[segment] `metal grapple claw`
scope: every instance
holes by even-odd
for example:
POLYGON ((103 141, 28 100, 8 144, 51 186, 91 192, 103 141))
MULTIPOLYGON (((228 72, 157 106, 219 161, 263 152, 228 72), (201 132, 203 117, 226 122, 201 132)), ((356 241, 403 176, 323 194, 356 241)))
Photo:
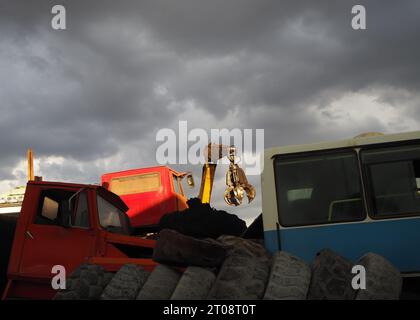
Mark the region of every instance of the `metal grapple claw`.
POLYGON ((245 190, 241 187, 239 186, 237 187, 228 187, 225 192, 224 197, 225 201, 228 205, 235 206, 239 206, 242 202, 245 190))
POLYGON ((230 159, 231 163, 230 163, 228 171, 226 175, 226 182, 227 188, 224 195, 225 202, 229 205, 238 206, 242 204, 243 198, 246 192, 248 199, 248 204, 255 198, 256 192, 254 187, 249 184, 243 169, 234 163, 234 159, 230 159))

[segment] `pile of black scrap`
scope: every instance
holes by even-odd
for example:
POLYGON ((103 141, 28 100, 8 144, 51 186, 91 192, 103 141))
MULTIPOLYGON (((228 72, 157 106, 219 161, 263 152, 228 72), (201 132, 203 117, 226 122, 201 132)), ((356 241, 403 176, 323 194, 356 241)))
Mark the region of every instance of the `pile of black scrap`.
POLYGON ((197 198, 188 199, 189 208, 183 211, 179 211, 167 214, 162 217, 159 224, 159 229, 172 229, 186 235, 198 238, 211 238, 215 239, 222 235, 230 235, 239 236, 243 234, 246 229, 246 222, 234 215, 222 210, 217 210, 213 208, 208 204, 204 204, 197 198))

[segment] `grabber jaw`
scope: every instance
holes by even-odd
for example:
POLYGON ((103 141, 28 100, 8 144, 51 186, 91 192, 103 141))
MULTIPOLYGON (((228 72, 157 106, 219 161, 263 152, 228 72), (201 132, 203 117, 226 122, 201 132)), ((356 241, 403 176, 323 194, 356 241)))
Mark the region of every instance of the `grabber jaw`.
POLYGON ((243 170, 236 164, 231 163, 231 164, 226 175, 226 180, 227 188, 224 195, 225 202, 229 205, 234 206, 238 206, 242 204, 243 198, 246 192, 248 199, 248 203, 252 202, 255 197, 256 193, 255 188, 249 184, 245 174, 243 170))
POLYGON ((248 203, 251 203, 254 199, 256 195, 256 191, 254 187, 252 185, 248 184, 245 187, 244 185, 244 189, 247 195, 248 199, 248 203))
POLYGON ((224 197, 226 203, 231 206, 238 206, 242 204, 242 202, 244 194, 244 190, 241 186, 234 187, 231 186, 227 188, 225 192, 224 197))

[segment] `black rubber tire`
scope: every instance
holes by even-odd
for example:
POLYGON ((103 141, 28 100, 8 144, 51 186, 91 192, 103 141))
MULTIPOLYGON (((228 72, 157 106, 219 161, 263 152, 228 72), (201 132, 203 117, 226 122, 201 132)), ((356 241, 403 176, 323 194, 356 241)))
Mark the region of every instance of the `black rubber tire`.
POLYGON ((183 234, 198 238, 212 238, 214 239, 222 235, 231 235, 240 236, 246 229, 246 222, 234 215, 224 211, 211 208, 209 204, 202 204, 198 198, 188 199, 189 208, 181 212, 175 212, 163 215, 159 223, 159 229, 173 229, 183 234))
POLYGON ((213 240, 203 240, 194 238, 169 229, 165 229, 160 232, 158 241, 156 243, 153 254, 153 258, 156 262, 180 266, 189 266, 189 265, 205 267, 216 267, 221 265, 226 255, 226 250, 223 245, 213 240))
POLYGON ((328 249, 324 249, 319 252, 311 266, 312 274, 308 295, 308 299, 313 300, 354 300, 357 291, 352 288, 351 282, 354 275, 351 273, 353 265, 350 261, 328 249))
POLYGON ((251 300, 262 299, 269 275, 269 265, 266 259, 257 258, 239 254, 232 254, 227 258, 222 266, 217 278, 208 296, 208 299, 225 300, 251 300))
POLYGON ((106 272, 102 266, 98 265, 83 264, 76 269, 66 280, 66 289, 58 291, 53 299, 56 300, 95 300, 99 299, 105 287, 111 279, 112 275, 106 272))
POLYGON ((171 297, 171 300, 202 300, 206 298, 216 278, 215 274, 211 270, 199 267, 189 266, 182 275, 171 297))
POLYGON ((103 291, 100 297, 103 300, 133 300, 137 298, 138 293, 143 286, 147 279, 149 274, 145 269, 140 266, 133 264, 126 264, 120 268, 103 291))
POLYGON ((224 245, 227 250, 227 255, 234 255, 232 254, 242 255, 250 257, 256 257, 254 258, 264 259, 268 261, 271 255, 265 248, 263 240, 253 239, 245 239, 235 236, 225 235, 218 238, 217 237, 217 241, 224 245))
POLYGON ((304 261, 286 252, 277 252, 273 257, 270 274, 266 290, 264 296, 263 300, 305 300, 307 296, 309 288, 311 276, 311 269, 304 261))
POLYGON ((381 256, 373 253, 368 253, 358 260, 357 265, 361 265, 365 267, 366 273, 366 290, 358 290, 356 298, 358 300, 397 300, 400 298, 402 287, 402 278, 398 269, 391 264, 388 260, 381 256))
POLYGON ((180 279, 181 275, 178 271, 168 266, 160 264, 153 271, 148 278, 146 282, 140 291, 137 297, 137 300, 169 300, 171 297, 180 279))

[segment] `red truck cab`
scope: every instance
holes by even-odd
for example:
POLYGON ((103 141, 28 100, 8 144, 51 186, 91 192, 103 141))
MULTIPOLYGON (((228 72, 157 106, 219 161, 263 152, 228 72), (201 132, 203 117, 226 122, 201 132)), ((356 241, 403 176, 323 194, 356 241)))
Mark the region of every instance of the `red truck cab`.
POLYGON ((118 196, 100 186, 54 182, 28 182, 20 214, 16 215, 15 227, 1 228, 3 243, 9 243, 9 249, 5 248, 2 243, 2 255, 7 259, 2 259, 0 269, 5 271, 7 265, 7 274, 0 274, 7 279, 1 279, 6 288, 0 287, 0 294, 4 288, 3 299, 12 298, 51 299, 56 292, 51 285, 51 280, 54 275, 52 271, 53 266, 58 265, 63 266, 68 275, 83 263, 102 265, 108 271, 115 272, 123 265, 129 263, 138 264, 150 271, 155 267, 156 263, 151 260, 155 241, 129 235, 130 226, 128 217, 125 212, 128 208, 118 196), (8 229, 10 234, 8 240, 4 236, 8 229))
POLYGON ((104 174, 101 178, 101 183, 103 187, 116 194, 122 199, 129 208, 127 212, 130 219, 131 226, 136 229, 152 229, 159 224, 160 218, 167 213, 177 211, 181 211, 187 208, 187 201, 182 184, 182 180, 188 173, 180 173, 167 166, 158 166, 156 167, 142 168, 104 174))

